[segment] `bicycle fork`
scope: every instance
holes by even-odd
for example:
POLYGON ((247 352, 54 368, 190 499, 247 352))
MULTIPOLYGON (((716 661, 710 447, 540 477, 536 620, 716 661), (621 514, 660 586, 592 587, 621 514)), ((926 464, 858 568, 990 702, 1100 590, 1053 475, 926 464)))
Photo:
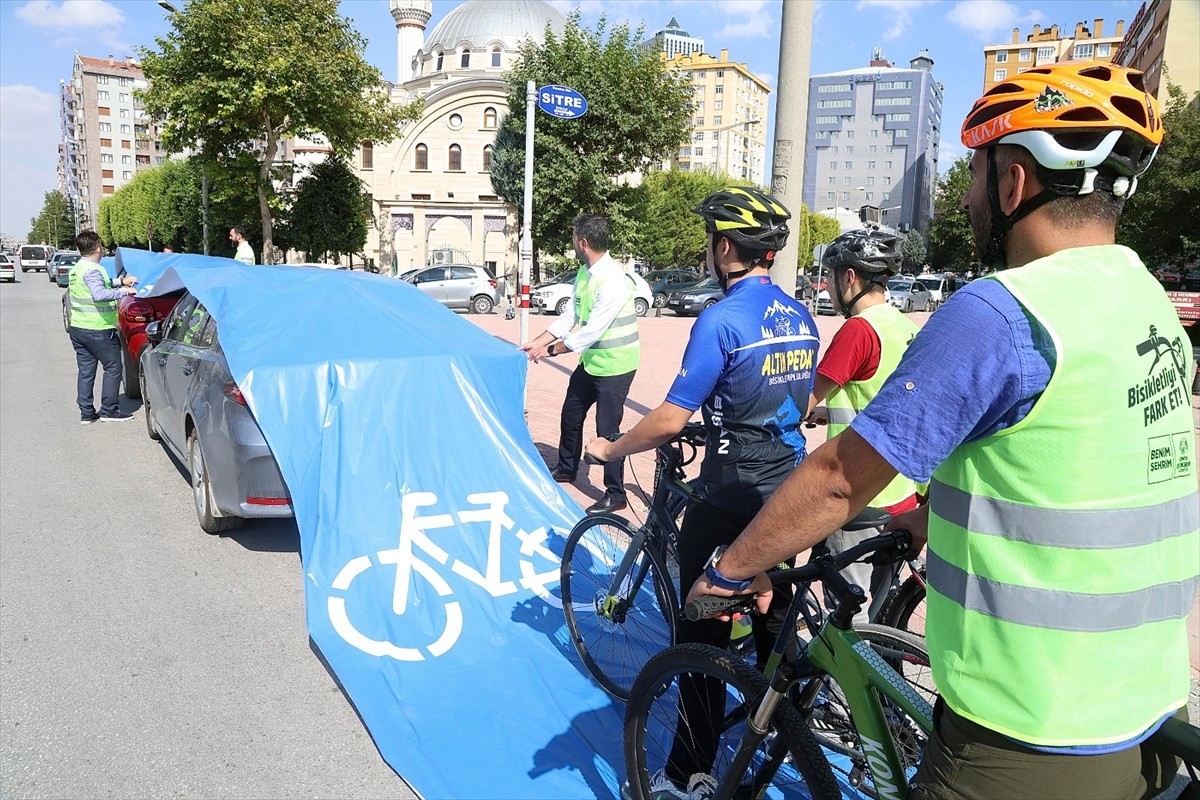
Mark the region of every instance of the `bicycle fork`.
MULTIPOLYGON (((740 787, 741 777, 746 774, 760 746, 768 736, 770 722, 796 676, 796 668, 792 661, 779 666, 772 675, 770 686, 759 702, 752 708, 746 722, 746 731, 728 767, 725 771, 714 794, 715 798, 732 798, 740 787)), ((759 783, 763 789, 769 786, 773 776, 788 755, 787 744, 780 735, 768 747, 766 758, 759 773, 759 783)))

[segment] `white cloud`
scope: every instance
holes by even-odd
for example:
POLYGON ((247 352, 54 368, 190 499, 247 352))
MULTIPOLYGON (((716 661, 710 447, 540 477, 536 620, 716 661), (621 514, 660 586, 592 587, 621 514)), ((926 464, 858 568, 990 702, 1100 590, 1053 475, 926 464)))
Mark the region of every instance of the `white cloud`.
POLYGON ((911 26, 913 12, 920 7, 937 2, 937 0, 858 0, 855 6, 855 11, 882 9, 891 15, 889 26, 882 36, 885 41, 897 39, 911 26))
POLYGON ((990 41, 1016 27, 1020 27, 1022 22, 1037 22, 1045 16, 1036 10, 1023 13, 1018 6, 1005 0, 960 0, 946 15, 947 20, 970 33, 980 40, 990 41))
POLYGON ((58 98, 56 94, 45 92, 31 86, 15 85, 0 86, 0 107, 5 111, 0 117, 0 185, 6 188, 0 195, 0 230, 7 234, 22 237, 28 232, 30 219, 40 211, 44 192, 57 189, 56 163, 57 159, 57 145, 61 138, 59 127, 58 98))
POLYGON ((62 0, 58 3, 51 0, 26 0, 28 1, 14 12, 14 16, 34 26, 56 28, 104 28, 116 26, 124 22, 125 16, 118 8, 105 0, 62 0))

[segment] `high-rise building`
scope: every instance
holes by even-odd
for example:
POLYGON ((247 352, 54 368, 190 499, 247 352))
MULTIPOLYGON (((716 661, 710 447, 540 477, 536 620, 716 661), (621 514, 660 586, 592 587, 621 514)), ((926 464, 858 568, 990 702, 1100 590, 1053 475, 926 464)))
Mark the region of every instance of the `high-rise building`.
POLYGON ((709 170, 758 185, 765 185, 766 123, 770 85, 750 72, 746 64, 728 60, 728 49, 721 49, 719 58, 700 52, 670 57, 665 60, 666 69, 679 70, 693 85, 691 141, 680 148, 676 158, 663 164, 665 169, 673 165, 686 170, 709 170))
POLYGON ((162 164, 167 155, 161 144, 159 128, 149 120, 133 92, 147 86, 143 71, 131 56, 117 61, 111 54, 105 60, 75 54, 71 81, 60 84, 60 117, 62 136, 59 148, 59 187, 75 206, 80 228, 94 228, 98 217, 99 201, 132 180, 136 172, 162 164))
POLYGON ((1162 102, 1167 100, 1162 79, 1162 66, 1166 65, 1169 80, 1182 88, 1189 98, 1200 89, 1200 6, 1195 0, 1153 0, 1142 3, 1112 61, 1144 72, 1146 88, 1162 102))
POLYGON ((665 28, 655 33, 642 44, 642 48, 664 53, 669 58, 680 55, 685 55, 704 52, 705 44, 703 39, 689 36, 688 32, 681 28, 675 17, 672 17, 665 28))
POLYGON ((984 92, 1021 71, 1046 64, 1070 60, 1088 60, 1111 61, 1119 48, 1124 35, 1124 21, 1118 19, 1114 35, 1103 36, 1104 19, 1096 18, 1091 29, 1083 22, 1077 23, 1071 33, 1060 32, 1058 24, 1044 30, 1038 25, 1034 25, 1030 34, 1021 42, 1019 29, 1014 27, 1010 43, 984 45, 985 68, 983 88, 984 92))
POLYGON ((865 206, 872 219, 899 231, 916 229, 925 235, 933 211, 934 189, 937 178, 938 145, 942 108, 942 86, 933 78, 933 61, 924 50, 904 68, 895 67, 876 50, 868 67, 812 76, 810 80, 803 199, 811 211, 829 211, 836 219, 855 218, 865 206))

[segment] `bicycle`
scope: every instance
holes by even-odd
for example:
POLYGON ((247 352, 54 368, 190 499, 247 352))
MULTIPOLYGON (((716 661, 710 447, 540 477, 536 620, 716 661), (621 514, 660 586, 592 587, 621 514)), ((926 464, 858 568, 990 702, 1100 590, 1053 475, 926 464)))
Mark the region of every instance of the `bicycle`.
MULTIPOLYGON (((868 797, 902 797, 932 727, 932 702, 935 698, 923 640, 910 634, 870 625, 855 629, 851 622, 866 601, 865 591, 848 583, 838 570, 872 553, 883 562, 899 560, 908 550, 911 536, 902 530, 873 537, 837 555, 818 555, 807 566, 769 572, 773 584, 823 582, 839 601, 793 660, 782 660, 805 603, 805 592, 797 592, 764 674, 727 651, 706 645, 686 644, 672 646, 650 659, 633 686, 626 710, 624 740, 632 796, 639 800, 650 797, 650 776, 664 767, 681 713, 676 698, 680 679, 697 680, 720 709, 697 709, 698 725, 688 727, 686 739, 698 764, 713 764, 708 772, 717 782, 714 798, 761 797, 770 789, 802 791, 817 800, 842 797, 833 773, 836 766, 846 784, 868 797), (719 729, 712 730, 711 719, 722 719, 719 729)), ((728 598, 707 597, 688 603, 688 618, 700 618, 724 610, 748 611, 753 596, 728 598)))
POLYGON ((678 576, 675 555, 679 534, 678 519, 694 491, 684 472, 706 440, 704 428, 701 423, 689 423, 679 434, 656 449, 653 494, 644 523, 635 530, 623 518, 613 515, 599 515, 582 519, 571 531, 563 550, 560 585, 564 614, 572 642, 588 672, 614 698, 627 700, 635 676, 650 656, 674 642, 679 608, 675 587, 678 576))

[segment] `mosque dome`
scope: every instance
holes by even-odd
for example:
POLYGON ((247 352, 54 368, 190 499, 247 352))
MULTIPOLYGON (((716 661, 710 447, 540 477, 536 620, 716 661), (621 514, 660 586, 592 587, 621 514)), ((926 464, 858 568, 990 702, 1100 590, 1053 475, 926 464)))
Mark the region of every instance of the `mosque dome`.
POLYGON ((563 14, 543 0, 469 0, 447 14, 434 28, 426 38, 422 49, 426 54, 436 50, 453 51, 465 42, 469 42, 472 48, 482 48, 499 41, 507 51, 515 50, 520 42, 528 37, 540 42, 548 22, 555 34, 561 34, 567 22, 563 14))

